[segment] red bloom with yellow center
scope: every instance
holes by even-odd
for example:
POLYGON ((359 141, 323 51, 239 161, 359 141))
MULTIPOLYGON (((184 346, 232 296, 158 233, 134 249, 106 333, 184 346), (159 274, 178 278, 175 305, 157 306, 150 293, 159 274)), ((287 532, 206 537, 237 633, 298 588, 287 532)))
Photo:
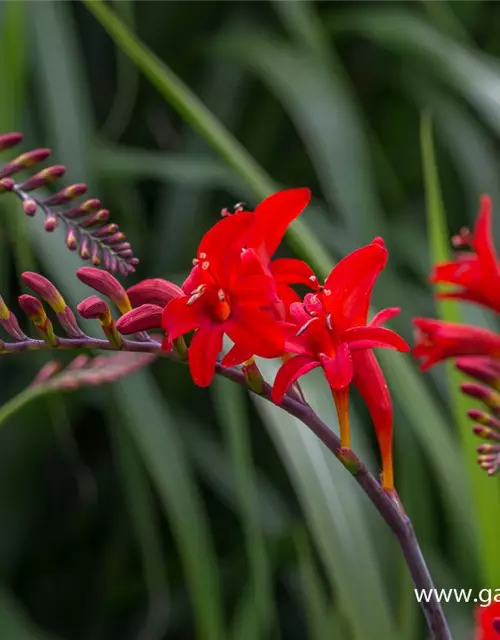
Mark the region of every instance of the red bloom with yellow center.
POLYGON ((476 624, 474 640, 500 640, 500 602, 493 602, 486 607, 476 607, 476 624))
POLYGON ((223 365, 240 363, 254 355, 271 358, 282 355, 284 350, 284 334, 279 324, 265 309, 275 303, 276 293, 273 279, 265 274, 253 249, 242 250, 230 242, 234 223, 230 224, 220 224, 210 230, 201 242, 196 265, 182 287, 186 295, 170 301, 163 311, 162 326, 166 334, 166 346, 178 337, 195 330, 188 352, 190 370, 194 382, 200 386, 208 386, 213 378, 218 354, 221 353, 224 333, 234 342, 234 346, 222 361, 223 365))
POLYGON ((308 188, 298 188, 278 192, 264 199, 253 212, 246 211, 239 207, 235 213, 224 212, 225 217, 214 226, 206 235, 198 251, 209 254, 208 245, 213 246, 213 238, 222 233, 222 227, 227 241, 232 243, 236 251, 246 248, 253 249, 259 260, 265 273, 274 278, 277 294, 272 309, 280 319, 285 319, 290 303, 301 300, 289 285, 294 284, 302 284, 313 288, 317 287, 317 279, 311 268, 301 260, 293 258, 283 258, 271 260, 285 234, 288 227, 302 212, 310 201, 311 193, 308 188))
POLYGON ((437 298, 458 298, 479 304, 500 312, 500 297, 498 293, 500 286, 500 264, 494 246, 492 236, 492 204, 489 196, 481 196, 480 208, 473 235, 466 229, 453 239, 456 247, 469 245, 473 251, 459 253, 454 261, 437 264, 434 268, 430 279, 432 283, 447 283, 456 285, 456 289, 450 291, 437 293, 437 298))
POLYGON ((321 291, 306 296, 304 304, 296 303, 291 306, 290 313, 293 323, 283 323, 286 332, 285 351, 298 354, 286 362, 278 371, 272 391, 272 399, 279 404, 287 390, 298 378, 317 367, 322 367, 329 385, 332 390, 339 418, 342 446, 349 449, 350 443, 348 412, 348 390, 351 382, 355 382, 367 404, 374 421, 383 457, 383 484, 386 489, 393 489, 392 458, 392 408, 385 381, 377 363, 370 350, 377 347, 393 348, 402 351, 409 351, 407 343, 394 332, 379 325, 397 313, 399 309, 387 309, 379 314, 368 324, 367 319, 371 294, 376 278, 386 264, 387 252, 382 240, 377 238, 371 243, 348 255, 332 270, 321 291))

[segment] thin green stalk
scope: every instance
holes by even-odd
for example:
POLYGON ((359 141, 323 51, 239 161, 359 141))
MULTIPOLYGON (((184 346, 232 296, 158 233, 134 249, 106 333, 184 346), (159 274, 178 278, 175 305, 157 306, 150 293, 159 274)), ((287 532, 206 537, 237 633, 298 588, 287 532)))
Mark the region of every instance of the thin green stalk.
POLYGON ((29 387, 27 388, 4 404, 0 409, 0 427, 2 427, 11 417, 25 406, 35 399, 49 393, 50 389, 42 387, 29 387))
MULTIPOLYGON (((102 0, 83 0, 89 11, 93 13, 114 41, 130 58, 172 106, 213 148, 237 173, 242 176, 254 193, 260 198, 264 198, 277 190, 278 186, 269 175, 186 85, 156 56, 148 49, 102 0)), ((332 263, 331 259, 309 228, 300 220, 295 220, 289 228, 288 236, 294 248, 302 255, 307 254, 319 272, 325 275, 332 263)))

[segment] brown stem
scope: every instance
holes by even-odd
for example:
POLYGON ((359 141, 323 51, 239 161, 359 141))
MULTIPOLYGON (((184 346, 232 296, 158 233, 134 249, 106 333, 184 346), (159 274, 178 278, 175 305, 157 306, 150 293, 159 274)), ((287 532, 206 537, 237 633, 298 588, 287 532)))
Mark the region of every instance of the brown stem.
MULTIPOLYGON (((451 635, 441 605, 437 599, 433 582, 420 548, 411 522, 396 494, 384 490, 362 461, 350 450, 342 447, 340 439, 316 414, 310 406, 295 395, 286 395, 280 405, 283 410, 297 418, 313 432, 350 472, 393 532, 401 548, 417 591, 425 591, 431 596, 428 602, 423 597, 420 603, 426 619, 431 636, 435 640, 453 640, 451 635)), ((76 338, 58 338, 58 346, 53 350, 73 348, 103 349, 110 351, 117 351, 115 347, 105 340, 85 336, 76 338)), ((0 344, 0 353, 12 353, 27 350, 52 348, 43 341, 30 338, 19 342, 0 344)), ((134 351, 161 354, 161 343, 152 338, 147 341, 124 339, 122 351, 134 351)), ((250 390, 243 372, 235 368, 225 368, 218 364, 216 368, 217 373, 250 390)), ((270 401, 270 384, 264 383, 262 392, 258 395, 270 401)), ((164 355, 178 362, 184 362, 174 352, 164 355)))

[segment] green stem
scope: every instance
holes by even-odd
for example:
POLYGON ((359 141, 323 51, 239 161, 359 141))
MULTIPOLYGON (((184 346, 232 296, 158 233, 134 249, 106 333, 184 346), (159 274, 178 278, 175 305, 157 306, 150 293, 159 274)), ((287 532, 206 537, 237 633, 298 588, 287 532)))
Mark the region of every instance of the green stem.
MULTIPOLYGON (((83 0, 88 9, 98 20, 118 47, 125 52, 168 102, 207 142, 248 185, 258 198, 262 199, 274 192, 279 188, 273 179, 185 84, 155 55, 151 52, 102 0, 83 0)), ((295 220, 289 228, 288 235, 294 248, 299 254, 309 256, 318 272, 325 276, 331 266, 332 260, 309 228, 300 220, 295 220)))
POLYGON ((51 390, 46 388, 29 387, 5 403, 0 409, 0 426, 3 426, 3 423, 7 421, 10 417, 32 401, 37 398, 48 393, 51 390))

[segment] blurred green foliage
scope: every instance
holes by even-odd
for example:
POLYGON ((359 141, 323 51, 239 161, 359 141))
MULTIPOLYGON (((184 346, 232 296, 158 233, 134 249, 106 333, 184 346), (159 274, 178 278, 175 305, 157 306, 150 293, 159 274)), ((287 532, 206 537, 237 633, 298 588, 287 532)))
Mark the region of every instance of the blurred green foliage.
MULTIPOLYGON (((312 187, 315 201, 291 231, 283 254, 295 252, 325 273, 341 255, 380 234, 385 238, 392 258, 375 291, 374 307, 401 305, 403 310, 392 326, 411 341, 411 316, 437 314, 425 277, 430 265, 444 250, 447 231, 472 224, 482 191, 500 203, 500 49, 497 34, 500 4, 471 1, 371 2, 110 2, 0 2, 0 57, 2 69, 0 131, 25 130, 25 147, 51 146, 56 162, 67 164, 69 180, 89 182, 92 194, 101 197, 132 242, 141 261, 137 277, 183 278, 203 231, 215 221, 221 208, 245 199, 252 206, 278 185, 312 187)), ((416 640, 427 636, 406 569, 392 536, 348 474, 299 423, 268 404, 253 400, 223 379, 208 391, 194 388, 185 369, 160 360, 147 370, 107 387, 41 398, 2 424, 0 448, 0 639, 9 640, 289 639, 416 640)), ((480 474, 455 386, 458 379, 443 367, 422 376, 409 356, 385 353, 381 360, 395 400, 396 481, 438 587, 500 588, 498 481, 480 474)), ((65 250, 60 233, 46 234, 39 220, 27 222, 16 203, 4 197, 0 202, 0 291, 13 308, 20 290, 19 273, 33 265, 53 279, 74 304, 89 292, 72 274, 79 261, 65 250)), ((0 360, 2 404, 24 388, 48 357, 29 353, 0 360)), ((378 473, 377 450, 365 408, 354 398, 354 447, 378 473)), ((310 375, 304 390, 319 413, 336 429, 335 413, 321 377, 310 375)), ((472 638, 472 605, 450 603, 446 608, 456 640, 472 638)), ((495 326, 495 319, 478 310, 457 308, 451 312, 482 326, 495 326)), ((266 373, 271 377, 274 363, 264 363, 266 373)))

